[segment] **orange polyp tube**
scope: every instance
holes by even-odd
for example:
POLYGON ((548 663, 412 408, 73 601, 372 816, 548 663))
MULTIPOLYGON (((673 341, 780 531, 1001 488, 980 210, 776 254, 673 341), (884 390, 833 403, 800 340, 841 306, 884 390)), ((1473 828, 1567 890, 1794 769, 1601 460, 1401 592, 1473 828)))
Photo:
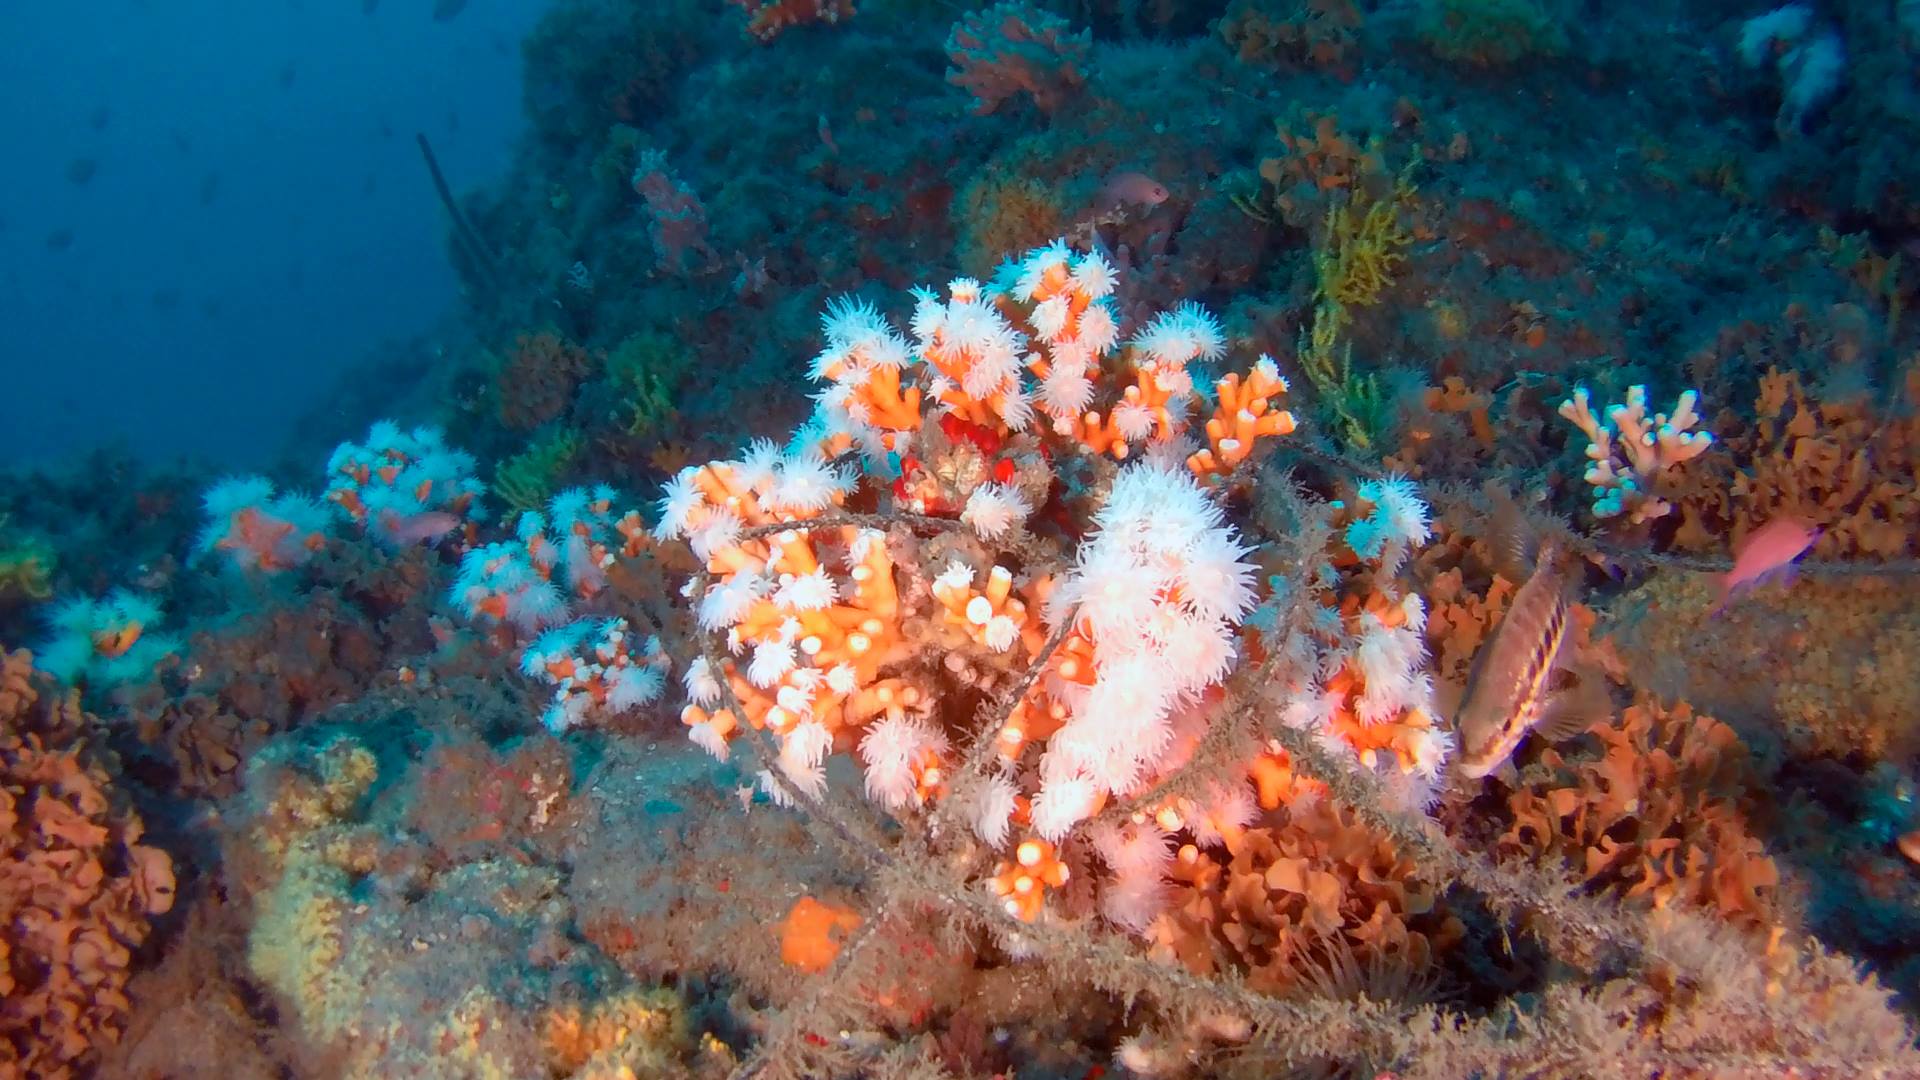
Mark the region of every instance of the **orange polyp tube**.
POLYGON ((919 427, 922 393, 918 387, 910 387, 902 394, 898 369, 882 367, 871 372, 865 385, 863 397, 872 409, 876 426, 900 430, 911 430, 919 427))
POLYGON ((695 485, 711 502, 717 505, 723 504, 744 494, 735 487, 726 473, 718 463, 711 463, 701 467, 695 478, 695 485))
POLYGON ((714 550, 708 561, 709 572, 715 575, 730 575, 740 573, 753 573, 759 569, 758 561, 741 546, 736 545, 724 549, 714 550))
POLYGON ((773 633, 787 616, 769 600, 757 600, 749 608, 745 615, 734 626, 743 639, 750 640, 757 639, 773 633))
POLYGON ((798 576, 804 576, 819 570, 819 564, 809 541, 798 532, 776 535, 775 541, 780 553, 778 561, 782 569, 798 576))
MULTIPOLYGON (((860 630, 871 617, 870 613, 858 607, 842 604, 837 604, 808 614, 821 618, 826 625, 833 627, 836 635, 846 632, 860 630)), ((803 625, 813 625, 808 623, 803 619, 803 625)))
POLYGON ((818 639, 820 643, 817 655, 825 656, 840 648, 845 642, 846 632, 822 611, 802 613, 800 620, 805 635, 818 639))
POLYGON ((1216 382, 1219 411, 1241 408, 1244 404, 1244 398, 1239 394, 1240 382, 1238 375, 1230 373, 1216 382))
POLYGON ((1234 437, 1242 447, 1250 446, 1256 437, 1256 417, 1251 413, 1242 408, 1234 417, 1234 437))
POLYGON ((898 612, 898 597, 891 574, 893 563, 877 543, 875 549, 862 564, 873 572, 868 580, 860 583, 860 592, 868 610, 881 618, 891 618, 898 612))
POLYGON ((845 705, 845 711, 849 719, 856 723, 863 723, 897 703, 896 698, 902 685, 896 678, 879 682, 857 692, 848 699, 845 705))
POLYGON ((1125 445, 1111 429, 1103 425, 1101 414, 1096 411, 1088 411, 1081 419, 1082 430, 1080 436, 1082 442, 1095 454, 1105 454, 1115 442, 1119 443, 1120 449, 1115 451, 1115 457, 1124 458, 1125 445))
POLYGON ((971 590, 958 588, 947 588, 937 598, 947 613, 952 618, 964 621, 966 609, 972 597, 971 590))
POLYGON ((957 386, 962 376, 959 363, 963 358, 952 353, 944 343, 937 342, 925 352, 926 358, 933 363, 940 373, 957 386))
POLYGON ((1009 596, 1013 582, 1011 573, 996 565, 989 574, 985 595, 997 612, 1003 608, 1009 596))

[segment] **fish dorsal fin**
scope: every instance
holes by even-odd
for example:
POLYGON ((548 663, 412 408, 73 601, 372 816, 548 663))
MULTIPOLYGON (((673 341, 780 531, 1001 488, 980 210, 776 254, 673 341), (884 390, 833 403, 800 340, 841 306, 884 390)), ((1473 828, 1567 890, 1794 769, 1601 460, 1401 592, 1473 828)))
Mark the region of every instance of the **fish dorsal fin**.
POLYGON ((1494 570, 1516 584, 1526 581, 1535 570, 1538 553, 1537 535, 1508 489, 1490 480, 1483 489, 1491 505, 1491 543, 1494 549, 1494 570))
POLYGON ((1576 684, 1552 695, 1543 706, 1541 715, 1531 732, 1548 743, 1558 742, 1582 734, 1596 724, 1610 721, 1612 713, 1612 702, 1600 679, 1591 672, 1583 673, 1576 684))

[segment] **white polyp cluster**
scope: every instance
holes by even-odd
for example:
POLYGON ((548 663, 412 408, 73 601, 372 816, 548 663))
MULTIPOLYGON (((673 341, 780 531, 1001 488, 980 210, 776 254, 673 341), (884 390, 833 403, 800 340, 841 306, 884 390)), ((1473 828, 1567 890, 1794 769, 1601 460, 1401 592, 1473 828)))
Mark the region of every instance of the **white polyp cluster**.
POLYGON ((1049 619, 1057 623, 1071 612, 1093 641, 1096 675, 1091 685, 1050 677, 1047 690, 1071 709, 1067 722, 1050 740, 1041 764, 1042 787, 1033 809, 1034 829, 1051 840, 1062 836, 1107 794, 1124 793, 1144 782, 1172 736, 1171 715, 1225 676, 1237 656, 1233 631, 1254 604, 1253 568, 1241 559, 1248 552, 1222 514, 1183 470, 1143 461, 1121 470, 1071 573, 1049 600, 1049 619))

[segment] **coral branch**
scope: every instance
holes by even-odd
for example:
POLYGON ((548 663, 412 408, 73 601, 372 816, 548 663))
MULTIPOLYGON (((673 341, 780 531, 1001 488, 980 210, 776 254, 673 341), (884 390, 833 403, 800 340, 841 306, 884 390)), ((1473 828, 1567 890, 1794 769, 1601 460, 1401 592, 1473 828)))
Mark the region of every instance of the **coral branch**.
POLYGON ((1700 420, 1694 409, 1698 394, 1689 390, 1680 396, 1672 414, 1647 415, 1645 386, 1630 386, 1626 402, 1606 408, 1604 420, 1593 412, 1587 388, 1577 388, 1573 397, 1559 405, 1559 414, 1580 428, 1590 442, 1584 454, 1591 463, 1584 478, 1593 491, 1593 514, 1600 519, 1621 517, 1636 526, 1669 513, 1672 504, 1657 493, 1664 474, 1707 451, 1714 439, 1710 433, 1691 430, 1700 420))

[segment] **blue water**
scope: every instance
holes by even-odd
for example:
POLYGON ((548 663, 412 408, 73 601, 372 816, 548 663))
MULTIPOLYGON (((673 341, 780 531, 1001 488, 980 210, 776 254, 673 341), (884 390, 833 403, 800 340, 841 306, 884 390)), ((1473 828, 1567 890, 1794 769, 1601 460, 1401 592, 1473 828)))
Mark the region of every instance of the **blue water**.
POLYGON ((280 449, 287 424, 316 392, 381 341, 431 330, 454 296, 455 283, 442 250, 443 219, 413 139, 425 131, 456 186, 482 183, 500 172, 520 127, 519 40, 543 10, 537 3, 479 5, 455 19, 436 23, 418 3, 387 3, 364 15, 359 2, 115 1, 101 4, 12 4, 0 20, 0 141, 7 149, 0 185, 0 360, 8 385, 0 397, 1 461, 40 460, 100 442, 123 439, 145 458, 201 454, 236 468, 257 464, 280 449))

